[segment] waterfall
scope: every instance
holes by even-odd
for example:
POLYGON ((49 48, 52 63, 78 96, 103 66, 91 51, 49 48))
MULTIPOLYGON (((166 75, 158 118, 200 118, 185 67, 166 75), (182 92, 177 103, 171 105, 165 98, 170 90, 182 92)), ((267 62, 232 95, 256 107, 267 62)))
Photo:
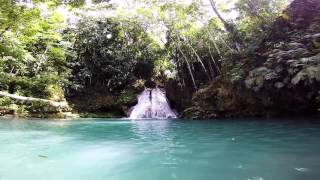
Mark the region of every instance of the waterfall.
POLYGON ((170 118, 174 118, 178 117, 176 115, 170 107, 164 91, 158 88, 154 88, 156 89, 145 89, 138 97, 138 105, 134 106, 132 111, 130 115, 130 119, 153 118, 161 119, 170 118))

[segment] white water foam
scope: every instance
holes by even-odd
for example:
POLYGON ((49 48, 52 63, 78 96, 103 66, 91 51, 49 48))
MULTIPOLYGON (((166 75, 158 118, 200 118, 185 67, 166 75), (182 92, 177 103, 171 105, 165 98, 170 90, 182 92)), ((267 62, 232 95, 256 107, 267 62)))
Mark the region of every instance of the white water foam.
POLYGON ((170 108, 165 92, 159 88, 156 88, 152 89, 145 89, 138 97, 138 105, 134 106, 132 111, 130 115, 130 119, 154 118, 159 119, 176 118, 177 116, 175 112, 170 108))

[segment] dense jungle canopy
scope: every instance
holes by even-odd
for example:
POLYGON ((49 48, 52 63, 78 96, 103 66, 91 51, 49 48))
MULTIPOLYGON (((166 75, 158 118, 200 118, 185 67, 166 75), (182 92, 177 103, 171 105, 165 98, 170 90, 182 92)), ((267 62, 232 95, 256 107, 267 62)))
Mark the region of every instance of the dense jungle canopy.
MULTIPOLYGON (((136 96, 144 87, 160 86, 167 90, 168 97, 175 109, 185 116, 198 117, 236 116, 241 115, 258 115, 278 111, 291 113, 294 105, 301 112, 318 112, 320 98, 319 91, 320 71, 319 64, 320 32, 319 15, 320 3, 316 0, 227 0, 132 0, 128 1, 106 0, 0 0, 0 91, 23 96, 46 99, 59 102, 67 100, 77 112, 100 112, 123 116, 135 102, 136 96), (284 94, 297 98, 285 98, 284 94)), ((27 114, 37 110, 29 105, 18 103, 7 97, 2 97, 0 101, 0 105, 21 114, 27 114)))

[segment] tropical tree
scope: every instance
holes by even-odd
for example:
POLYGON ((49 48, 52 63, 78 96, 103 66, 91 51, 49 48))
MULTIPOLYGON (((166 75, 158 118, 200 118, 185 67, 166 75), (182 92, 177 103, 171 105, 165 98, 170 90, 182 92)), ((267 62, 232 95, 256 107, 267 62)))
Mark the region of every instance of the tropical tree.
POLYGON ((72 70, 72 75, 70 78, 72 84, 71 88, 73 93, 87 92, 91 90, 96 90, 98 89, 103 92, 118 93, 134 81, 138 79, 143 79, 148 80, 152 77, 154 62, 158 57, 158 52, 159 46, 149 36, 141 25, 137 22, 130 21, 106 17, 93 17, 82 15, 80 21, 77 25, 77 28, 71 31, 74 35, 74 45, 71 50, 73 52, 73 56, 69 56, 70 67, 72 70))
POLYGON ((65 60, 65 54, 66 44, 60 32, 63 27, 63 16, 51 9, 45 15, 37 4, 31 8, 12 1, 3 0, 1 2, 1 11, 0 15, 2 22, 0 26, 1 37, 0 40, 0 66, 1 71, 0 82, 2 90, 7 90, 11 93, 20 93, 24 95, 29 95, 41 97, 49 97, 53 94, 52 90, 60 89, 64 86, 68 71, 65 60))

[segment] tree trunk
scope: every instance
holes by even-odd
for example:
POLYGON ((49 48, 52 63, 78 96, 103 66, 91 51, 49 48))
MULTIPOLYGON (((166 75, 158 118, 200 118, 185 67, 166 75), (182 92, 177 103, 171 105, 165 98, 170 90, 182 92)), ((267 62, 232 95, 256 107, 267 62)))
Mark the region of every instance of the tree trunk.
POLYGON ((210 0, 211 5, 213 10, 217 16, 224 25, 227 31, 231 31, 232 32, 234 28, 232 24, 228 23, 221 15, 216 7, 216 5, 214 1, 212 0, 210 0))
POLYGON ((179 51, 183 57, 187 65, 188 70, 192 80, 193 84, 193 85, 196 91, 198 89, 194 78, 190 64, 187 59, 187 58, 181 49, 180 45, 176 42, 174 40, 172 37, 169 38, 176 44, 179 51))
POLYGON ((202 60, 196 51, 189 42, 188 40, 187 43, 188 45, 194 53, 198 61, 201 65, 203 69, 209 80, 211 80, 211 78, 202 60))
POLYGON ((45 103, 43 104, 52 107, 57 110, 65 112, 70 111, 70 108, 67 102, 66 101, 58 102, 45 99, 36 98, 30 97, 21 96, 5 92, 0 91, 0 97, 8 97, 14 101, 19 104, 24 104, 24 105, 28 104, 37 103, 45 103))
MULTIPOLYGON (((221 72, 221 71, 216 61, 213 56, 211 50, 211 46, 209 41, 208 45, 209 49, 209 53, 212 61, 213 61, 215 67, 219 75, 221 72)), ((213 76, 212 78, 214 78, 213 76)))
POLYGON ((15 92, 15 90, 16 84, 12 82, 11 81, 8 85, 8 91, 10 94, 14 94, 15 92))
POLYGON ((211 4, 213 10, 217 16, 224 25, 225 29, 230 33, 231 37, 232 40, 234 44, 234 48, 239 52, 241 51, 242 44, 243 44, 241 39, 239 35, 239 33, 236 29, 235 25, 232 23, 227 22, 221 15, 218 10, 214 1, 213 0, 209 0, 211 4))

